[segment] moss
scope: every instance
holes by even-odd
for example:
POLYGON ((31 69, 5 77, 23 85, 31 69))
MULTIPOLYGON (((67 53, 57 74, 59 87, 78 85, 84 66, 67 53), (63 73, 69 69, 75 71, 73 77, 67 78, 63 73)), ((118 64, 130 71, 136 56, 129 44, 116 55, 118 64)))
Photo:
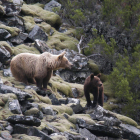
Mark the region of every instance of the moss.
POLYGON ((76 38, 70 37, 68 36, 63 33, 57 32, 55 29, 53 35, 48 37, 47 45, 51 48, 53 49, 60 50, 68 48, 68 49, 77 51, 77 48, 78 40, 74 39, 76 38))
POLYGON ((1 24, 0 25, 0 29, 4 29, 8 31, 11 35, 12 37, 16 36, 20 33, 20 29, 19 29, 15 27, 11 27, 1 24))
POLYGON ((24 16, 23 18, 26 31, 29 33, 34 27, 36 23, 34 21, 33 17, 29 16, 24 16))
POLYGON ((42 112, 42 108, 49 107, 51 107, 55 112, 56 110, 57 114, 68 113, 66 114, 72 115, 73 113, 73 112, 72 108, 68 106, 63 104, 58 106, 59 105, 51 105, 42 103, 38 103, 40 109, 42 112))
POLYGON ((6 47, 5 48, 6 50, 10 52, 11 56, 13 53, 13 51, 11 46, 5 41, 0 41, 0 46, 6 47))
POLYGON ((41 22, 41 24, 37 24, 38 26, 42 28, 44 32, 45 32, 49 35, 50 34, 51 26, 48 24, 44 22, 41 22))
MULTIPOLYGON (((83 85, 80 84, 70 83, 63 81, 63 79, 59 76, 52 76, 50 82, 52 85, 52 89, 54 92, 58 92, 56 91, 58 90, 65 95, 69 97, 73 97, 72 92, 72 88, 77 88, 77 90, 79 93, 79 97, 83 96, 84 94, 83 89, 83 85)), ((60 98, 62 98, 62 96, 57 97, 60 98)))
POLYGON ((72 128, 76 128, 76 126, 64 117, 65 116, 59 115, 59 117, 54 120, 55 121, 48 123, 57 129, 61 132, 65 132, 74 133, 69 129, 72 128))
POLYGON ((4 15, 5 14, 5 10, 3 6, 0 5, 0 15, 4 15))
POLYGON ((114 113, 113 113, 116 117, 124 123, 132 125, 136 127, 137 126, 138 126, 137 122, 136 122, 132 119, 126 116, 114 113))
POLYGON ((34 47, 30 47, 23 44, 19 45, 15 47, 13 47, 14 52, 14 56, 15 55, 22 53, 29 53, 40 54, 40 52, 34 47))
POLYGON ((33 115, 38 113, 40 111, 36 108, 32 108, 26 111, 25 112, 24 114, 28 116, 33 115))
POLYGON ((19 139, 26 140, 40 140, 40 137, 32 136, 31 136, 24 134, 13 134, 12 136, 12 140, 14 140, 15 138, 15 140, 19 139))
POLYGON ((8 100, 4 107, 0 110, 0 120, 4 120, 10 116, 14 115, 9 109, 9 103, 8 100))
POLYGON ((89 59, 88 63, 89 65, 89 67, 95 75, 99 73, 100 72, 98 67, 94 62, 93 60, 89 59))
POLYGON ((21 8, 22 13, 26 15, 30 15, 34 17, 38 17, 43 20, 49 24, 54 27, 59 28, 61 24, 61 18, 59 17, 60 16, 52 12, 44 10, 40 7, 37 5, 29 5, 23 4, 22 9, 21 8))
POLYGON ((8 99, 17 99, 17 96, 15 94, 11 93, 6 93, 8 94, 0 94, 0 106, 3 106, 7 103, 8 99))
MULTIPOLYGON (((72 28, 65 29, 67 30, 67 31, 63 33, 69 36, 74 37, 76 36, 76 30, 72 28)), ((63 29, 63 28, 62 27, 62 29, 63 29)))
POLYGON ((75 124, 77 123, 77 119, 81 119, 85 120, 87 124, 91 125, 95 124, 95 123, 94 119, 93 121, 89 114, 74 114, 71 116, 69 116, 68 120, 71 122, 75 124))

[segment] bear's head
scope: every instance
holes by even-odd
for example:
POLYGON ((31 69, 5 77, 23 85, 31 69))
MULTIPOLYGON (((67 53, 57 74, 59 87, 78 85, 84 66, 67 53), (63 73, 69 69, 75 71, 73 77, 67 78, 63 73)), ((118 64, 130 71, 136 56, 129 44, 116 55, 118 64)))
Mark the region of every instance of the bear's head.
POLYGON ((59 68, 66 69, 64 68, 68 68, 71 69, 72 63, 71 64, 65 56, 64 56, 66 52, 65 51, 61 53, 58 57, 58 61, 62 61, 61 62, 59 66, 59 68))
POLYGON ((102 85, 102 83, 100 79, 101 73, 100 73, 96 76, 92 73, 90 76, 90 84, 91 82, 92 86, 97 87, 101 87, 102 85))

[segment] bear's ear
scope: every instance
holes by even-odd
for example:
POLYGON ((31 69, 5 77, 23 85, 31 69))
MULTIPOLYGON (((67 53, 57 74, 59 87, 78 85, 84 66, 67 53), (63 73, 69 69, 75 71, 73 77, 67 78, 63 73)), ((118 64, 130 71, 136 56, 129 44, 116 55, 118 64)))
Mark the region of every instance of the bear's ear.
POLYGON ((59 60, 63 60, 62 59, 66 52, 64 50, 58 57, 59 60))
POLYGON ((101 77, 101 73, 100 73, 96 76, 100 78, 101 77))
POLYGON ((94 79, 94 75, 93 72, 90 76, 91 80, 94 79))

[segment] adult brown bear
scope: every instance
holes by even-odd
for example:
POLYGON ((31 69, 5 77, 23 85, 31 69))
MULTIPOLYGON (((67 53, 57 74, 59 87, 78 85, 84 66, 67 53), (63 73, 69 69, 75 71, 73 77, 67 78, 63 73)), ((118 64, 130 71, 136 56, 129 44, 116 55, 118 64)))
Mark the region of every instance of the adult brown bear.
POLYGON ((71 64, 64 55, 65 53, 65 51, 58 55, 53 55, 47 52, 45 52, 39 55, 37 54, 26 53, 22 53, 17 55, 12 59, 10 64, 11 70, 11 71, 13 75, 17 80, 26 83, 24 84, 32 83, 36 83, 39 88, 42 88, 42 84, 43 85, 43 89, 47 89, 47 85, 49 80, 50 80, 53 70, 56 70, 61 68, 63 69, 67 68, 71 68, 71 64))
POLYGON ((103 106, 104 98, 104 88, 102 83, 100 79, 101 74, 99 74, 96 76, 93 75, 95 74, 92 74, 86 78, 84 85, 84 92, 87 102, 87 107, 93 106, 94 107, 98 104, 102 106, 103 106), (94 96, 93 104, 91 103, 90 94, 88 93, 92 93, 94 96))

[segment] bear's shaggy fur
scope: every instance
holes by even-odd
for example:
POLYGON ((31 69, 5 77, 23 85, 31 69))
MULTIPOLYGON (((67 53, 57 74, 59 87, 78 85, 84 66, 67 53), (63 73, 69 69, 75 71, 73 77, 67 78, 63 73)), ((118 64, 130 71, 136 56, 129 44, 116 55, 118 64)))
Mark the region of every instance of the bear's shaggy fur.
POLYGON ((42 88, 42 84, 44 89, 48 88, 47 87, 48 81, 50 80, 53 70, 56 70, 61 68, 63 69, 67 68, 71 68, 71 64, 64 55, 65 53, 65 51, 58 55, 53 55, 47 52, 45 52, 39 55, 35 54, 27 53, 22 53, 15 56, 11 61, 10 65, 11 71, 13 75, 17 80, 26 83, 24 84, 32 83, 36 83, 39 88, 42 88))
POLYGON ((92 74, 86 78, 84 85, 84 92, 87 102, 87 107, 93 106, 94 107, 98 104, 102 106, 103 106, 104 98, 104 88, 102 83, 100 79, 101 74, 99 74, 96 76, 93 75, 95 74, 92 74), (92 105, 90 98, 90 94, 88 93, 92 93, 94 96, 94 100, 92 105))

